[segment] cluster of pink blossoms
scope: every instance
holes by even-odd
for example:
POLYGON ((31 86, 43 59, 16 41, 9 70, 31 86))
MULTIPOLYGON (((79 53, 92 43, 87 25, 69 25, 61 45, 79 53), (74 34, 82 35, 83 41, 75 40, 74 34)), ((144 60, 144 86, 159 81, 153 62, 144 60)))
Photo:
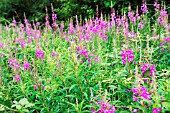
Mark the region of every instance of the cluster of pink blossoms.
POLYGON ((152 109, 152 113, 160 113, 158 112, 162 111, 162 108, 160 107, 158 108, 154 108, 152 109))
POLYGON ((9 67, 14 68, 20 68, 20 62, 15 59, 9 59, 8 62, 9 67))
POLYGON ((141 9, 142 13, 147 13, 148 11, 146 4, 145 2, 143 5, 142 3, 141 9))
POLYGON ((14 78, 15 81, 17 82, 21 81, 21 77, 18 75, 17 74, 14 78))
POLYGON ((166 37, 165 39, 164 37, 164 42, 167 43, 165 42, 170 42, 170 37, 166 37))
POLYGON ((138 96, 140 96, 140 97, 145 99, 150 100, 151 95, 149 93, 147 88, 143 86, 144 87, 140 87, 132 88, 131 90, 133 93, 133 99, 134 101, 138 101, 139 100, 138 96))
POLYGON ((80 57, 80 55, 87 59, 89 66, 91 64, 92 60, 97 61, 95 62, 99 62, 99 57, 97 56, 92 59, 90 58, 94 56, 94 54, 89 54, 87 50, 87 48, 85 45, 83 49, 81 46, 80 46, 77 47, 77 52, 79 55, 77 57, 78 60, 80 57))
POLYGON ((113 106, 108 102, 106 102, 102 100, 103 101, 99 101, 97 104, 97 107, 99 104, 100 108, 97 112, 94 108, 91 109, 91 113, 115 113, 116 111, 115 107, 113 106))
POLYGON ((4 46, 4 45, 1 41, 0 43, 0 48, 3 48, 4 46))
POLYGON ((121 53, 122 59, 122 64, 125 65, 127 61, 128 58, 128 62, 131 63, 133 61, 134 57, 133 51, 131 50, 122 50, 122 55, 121 53))
POLYGON ((26 62, 23 64, 24 70, 30 69, 31 67, 30 63, 28 62, 26 62))
POLYGON ((146 64, 144 64, 141 69, 142 70, 142 74, 143 76, 145 72, 149 70, 150 70, 150 76, 156 76, 156 69, 154 64, 152 65, 148 63, 146 64))
POLYGON ((165 19, 168 15, 167 11, 163 10, 160 11, 160 16, 158 18, 158 23, 163 26, 165 26, 165 19))
POLYGON ((58 53, 53 51, 52 54, 53 57, 58 56, 58 53))
POLYGON ((161 5, 157 3, 159 2, 155 1, 154 4, 155 10, 159 10, 160 6, 161 5))
POLYGON ((36 53, 36 58, 40 58, 40 59, 44 58, 44 52, 41 50, 37 50, 36 53))
MULTIPOLYGON (((8 62, 9 67, 16 69, 16 68, 20 68, 20 64, 19 61, 18 61, 15 59, 9 59, 8 62)), ((18 75, 16 75, 13 79, 17 82, 21 81, 21 77, 18 75)))

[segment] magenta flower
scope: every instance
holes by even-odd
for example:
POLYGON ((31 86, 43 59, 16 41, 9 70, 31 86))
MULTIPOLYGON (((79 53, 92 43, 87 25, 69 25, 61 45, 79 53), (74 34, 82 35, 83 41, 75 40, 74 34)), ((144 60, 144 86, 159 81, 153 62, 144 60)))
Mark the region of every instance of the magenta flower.
POLYGON ((79 34, 79 39, 82 40, 84 40, 84 37, 82 33, 79 34))
MULTIPOLYGON (((78 54, 77 59, 81 58, 79 57, 81 56, 87 60, 88 62, 89 67, 90 66, 92 61, 89 57, 90 56, 92 56, 88 53, 87 48, 85 45, 83 49, 81 46, 79 46, 77 47, 77 52, 78 54)), ((85 60, 82 60, 82 64, 84 61, 85 60)), ((98 60, 97 57, 96 60, 98 60)))
POLYGON ((97 56, 93 59, 97 62, 99 62, 99 57, 97 56))
POLYGON ((148 100, 150 100, 150 96, 148 92, 142 92, 140 95, 140 97, 144 98, 148 100))
POLYGON ((167 11, 163 10, 160 11, 160 16, 158 18, 158 22, 159 24, 164 26, 165 22, 164 18, 167 16, 168 16, 167 11))
POLYGON ((15 81, 17 82, 21 81, 21 77, 18 75, 17 74, 14 78, 15 81))
POLYGON ((68 34, 70 34, 74 33, 74 25, 71 23, 70 22, 68 26, 69 28, 68 34))
POLYGON ((150 68, 150 76, 155 76, 156 74, 156 70, 155 65, 152 65, 150 68))
POLYGON ((128 60, 129 64, 130 63, 133 61, 134 57, 133 51, 131 50, 122 50, 122 55, 121 53, 122 59, 122 64, 125 65, 127 60, 128 60))
POLYGON ((168 15, 167 12, 168 11, 162 10, 160 12, 160 16, 164 17, 168 15))
POLYGON ((160 8, 160 4, 158 4, 155 0, 154 4, 155 10, 158 10, 160 8))
POLYGON ((81 52, 80 50, 80 54, 83 56, 87 57, 88 59, 88 52, 86 50, 82 50, 81 52))
POLYGON ((147 7, 145 2, 143 5, 142 3, 141 10, 143 13, 147 13, 148 12, 147 7))
POLYGON ((87 48, 88 47, 84 46, 83 50, 80 45, 79 47, 78 45, 77 50, 80 54, 81 55, 86 57, 84 58, 88 58, 89 56, 88 51, 87 53, 87 48))
POLYGON ((39 26, 40 26, 40 22, 36 22, 36 25, 39 26))
POLYGON ((44 58, 44 52, 41 50, 37 50, 36 53, 36 58, 41 58, 39 59, 44 58))
POLYGON ((122 24, 122 22, 120 18, 116 18, 116 24, 119 26, 123 25, 122 24))
POLYGON ((20 62, 15 59, 9 59, 8 62, 9 67, 14 68, 20 68, 20 62))
POLYGON ((91 111, 91 113, 111 113, 115 113, 116 111, 115 107, 110 104, 110 103, 106 101, 106 103, 103 99, 102 101, 97 102, 97 106, 100 106, 100 109, 96 112, 95 109, 92 108, 91 111))
POLYGON ((136 18, 133 13, 134 12, 128 12, 128 16, 130 20, 134 23, 136 22, 136 18))
POLYGON ((153 36, 150 38, 157 40, 159 38, 157 36, 153 36))
POLYGON ((93 27, 92 32, 96 34, 98 31, 99 30, 95 27, 93 27))
POLYGON ((133 96, 133 101, 138 101, 139 99, 135 96, 133 96))
POLYGON ((52 19, 54 22, 57 18, 57 16, 54 12, 52 15, 52 19))
POLYGON ((21 44, 20 44, 22 49, 26 48, 25 47, 25 44, 23 43, 21 44))
POLYGON ((143 76, 144 74, 149 68, 150 64, 148 63, 146 64, 144 64, 141 69, 142 71, 143 76))
POLYGON ((38 89, 37 88, 37 85, 34 85, 34 90, 38 89))
POLYGON ((99 36, 102 36, 100 37, 104 36, 105 33, 103 32, 99 32, 99 36))
POLYGON ((78 52, 80 52, 81 48, 81 46, 78 46, 77 49, 78 52))
POLYGON ((55 56, 58 56, 58 53, 53 51, 52 54, 53 58, 55 56))
POLYGON ((132 33, 128 32, 128 34, 127 34, 129 38, 133 38, 136 37, 136 33, 132 33))
POLYGON ((142 98, 146 98, 144 99, 150 100, 151 95, 149 93, 147 88, 145 87, 135 87, 137 88, 132 88, 131 90, 133 94, 133 100, 136 101, 138 100, 137 96, 140 96, 142 98))
POLYGON ((154 64, 152 65, 151 66, 148 62, 147 64, 144 64, 141 69, 142 71, 142 75, 144 75, 144 73, 148 70, 150 70, 150 76, 155 76, 156 74, 156 69, 154 64))
POLYGON ((102 40, 106 42, 108 40, 108 36, 107 35, 103 35, 105 36, 102 36, 102 40))
POLYGON ((106 28, 107 22, 102 20, 101 20, 100 24, 101 28, 106 28))
POLYGON ((61 24, 60 29, 61 31, 64 27, 64 24, 61 24))
POLYGON ((138 110, 136 109, 134 109, 133 112, 134 113, 138 112, 138 110))
POLYGON ((138 12, 137 11, 136 15, 135 15, 137 20, 140 20, 140 16, 138 12))
POLYGON ((122 55, 121 53, 122 59, 122 64, 125 65, 126 63, 126 50, 122 50, 122 55))
POLYGON ((16 24, 17 23, 15 19, 11 22, 14 24, 16 24))
POLYGON ((138 89, 136 88, 132 88, 131 91, 132 91, 134 95, 138 95, 139 93, 138 94, 138 89))
POLYGON ((91 113, 95 113, 96 112, 94 108, 91 108, 90 112, 91 110, 91 113))
POLYGON ((26 62, 23 64, 24 70, 30 69, 31 68, 30 63, 26 62))
POLYGON ((0 42, 0 48, 3 48, 4 46, 4 44, 0 42))
POLYGON ((143 23, 139 23, 139 26, 142 30, 144 28, 145 24, 143 23))
POLYGON ((161 106, 160 108, 152 108, 152 113, 158 113, 162 110, 161 106))
POLYGON ((28 20, 26 19, 24 19, 24 23, 27 24, 28 22, 28 20))
POLYGON ((166 37, 168 38, 164 38, 164 42, 167 43, 165 42, 170 42, 170 37, 166 37))
POLYGON ((127 50, 126 52, 128 59, 128 61, 129 63, 133 61, 134 57, 133 51, 131 50, 127 50))
POLYGON ((88 34, 86 34, 85 39, 86 41, 90 40, 90 35, 88 34))

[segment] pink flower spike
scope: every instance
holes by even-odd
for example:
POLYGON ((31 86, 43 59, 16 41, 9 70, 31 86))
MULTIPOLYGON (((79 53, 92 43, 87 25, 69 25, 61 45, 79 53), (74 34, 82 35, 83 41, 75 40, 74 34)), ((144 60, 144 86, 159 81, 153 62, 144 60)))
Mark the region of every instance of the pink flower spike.
POLYGON ((158 113, 163 110, 162 109, 161 107, 159 108, 154 108, 152 109, 152 113, 158 113))
POLYGON ((34 85, 34 90, 38 89, 37 88, 37 85, 34 85))
POLYGON ((142 3, 141 10, 143 13, 147 13, 148 12, 147 7, 145 2, 143 5, 142 3))
POLYGON ((133 101, 138 101, 139 99, 135 96, 133 96, 133 101))
POLYGON ((158 10, 160 8, 160 4, 158 4, 155 0, 154 4, 155 10, 158 10))
POLYGON ((91 108, 91 113, 95 113, 96 112, 94 108, 91 108))
POLYGON ((21 81, 21 79, 19 75, 16 75, 14 78, 15 81, 17 82, 21 81))
POLYGON ((26 62, 23 64, 24 70, 30 69, 31 68, 30 63, 26 62))
POLYGON ((99 57, 97 56, 93 59, 97 62, 99 62, 99 57))
POLYGON ((41 50, 37 50, 36 53, 36 58, 44 58, 44 52, 41 50))
POLYGON ((4 44, 0 42, 0 48, 3 48, 4 46, 4 44))
POLYGON ((166 38, 164 38, 164 42, 167 43, 165 42, 170 42, 170 37, 166 38))
POLYGON ((52 54, 53 58, 55 56, 58 56, 58 53, 53 51, 52 54))

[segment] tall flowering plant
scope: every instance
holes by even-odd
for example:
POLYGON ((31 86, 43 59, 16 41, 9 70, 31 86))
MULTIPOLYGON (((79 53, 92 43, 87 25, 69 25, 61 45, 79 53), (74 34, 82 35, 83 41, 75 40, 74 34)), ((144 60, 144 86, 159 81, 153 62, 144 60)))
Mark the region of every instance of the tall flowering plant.
POLYGON ((132 50, 122 50, 122 55, 121 53, 122 59, 122 64, 125 65, 127 63, 125 62, 131 63, 134 59, 135 56, 134 55, 132 50))

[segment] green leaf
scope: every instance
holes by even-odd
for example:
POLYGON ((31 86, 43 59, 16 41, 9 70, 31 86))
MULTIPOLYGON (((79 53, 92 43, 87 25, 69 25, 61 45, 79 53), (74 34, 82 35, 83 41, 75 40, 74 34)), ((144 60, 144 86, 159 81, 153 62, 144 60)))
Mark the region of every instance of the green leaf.
POLYGON ((5 109, 3 105, 0 105, 0 111, 4 111, 5 109))
POLYGON ((75 106, 77 105, 67 101, 65 102, 73 106, 74 107, 77 112, 78 110, 79 109, 75 106))
POLYGON ((75 84, 74 84, 69 88, 69 92, 75 87, 79 85, 75 84))
POLYGON ((112 89, 116 89, 117 87, 114 85, 110 85, 108 86, 112 89))
POLYGON ((18 110, 22 108, 21 105, 15 105, 16 109, 18 109, 18 110))
POLYGON ((13 103, 17 104, 18 102, 17 101, 13 101, 13 103))
POLYGON ((24 105, 29 104, 28 100, 25 98, 22 99, 18 102, 22 105, 24 105))
POLYGON ((31 107, 35 104, 29 103, 25 105, 25 108, 31 107))
POLYGON ((170 109, 170 103, 168 102, 164 102, 162 103, 163 107, 165 107, 166 109, 170 109))
POLYGON ((29 110, 28 109, 24 109, 21 111, 25 112, 29 112, 29 110))
POLYGON ((146 113, 147 113, 147 110, 141 106, 139 105, 133 105, 132 107, 141 109, 142 110, 146 113))

